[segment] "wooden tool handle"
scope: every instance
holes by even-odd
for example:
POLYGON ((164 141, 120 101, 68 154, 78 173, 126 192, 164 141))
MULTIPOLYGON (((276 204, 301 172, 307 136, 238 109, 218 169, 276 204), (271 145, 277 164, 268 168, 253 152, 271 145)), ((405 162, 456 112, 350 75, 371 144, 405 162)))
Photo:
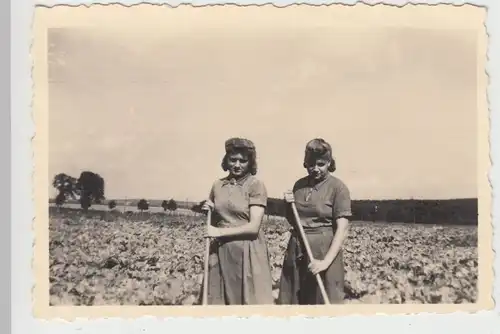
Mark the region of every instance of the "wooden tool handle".
MULTIPOLYGON (((203 288, 202 305, 207 305, 208 303, 208 293, 209 263, 210 249, 211 239, 206 237, 205 242, 205 250, 204 269, 203 288)), ((207 219, 206 223, 207 229, 211 224, 211 210, 208 210, 207 215, 207 219)))
MULTIPOLYGON (((307 254, 310 260, 314 259, 306 236, 302 226, 300 222, 300 218, 294 202, 292 202, 291 205, 294 216, 301 238, 306 249, 307 254)), ((325 289, 323 281, 319 273, 315 275, 320 290, 325 304, 330 304, 328 296, 325 289)))

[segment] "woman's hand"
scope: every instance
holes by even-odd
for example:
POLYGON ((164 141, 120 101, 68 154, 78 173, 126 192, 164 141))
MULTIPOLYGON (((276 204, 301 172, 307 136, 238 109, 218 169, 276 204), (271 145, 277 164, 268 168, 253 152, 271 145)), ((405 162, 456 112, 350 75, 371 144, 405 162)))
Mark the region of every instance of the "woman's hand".
POLYGON ((202 211, 213 211, 214 207, 214 203, 211 200, 207 199, 204 203, 201 208, 202 211))
POLYGON ((327 261, 323 260, 312 260, 309 265, 308 268, 311 272, 314 276, 315 275, 324 271, 327 270, 331 263, 327 261))
POLYGON ((215 227, 211 225, 209 227, 208 225, 206 232, 205 230, 204 238, 216 238, 221 236, 219 229, 220 228, 215 227))
POLYGON ((284 195, 284 199, 287 203, 291 203, 295 202, 294 195, 292 191, 286 191, 284 195))

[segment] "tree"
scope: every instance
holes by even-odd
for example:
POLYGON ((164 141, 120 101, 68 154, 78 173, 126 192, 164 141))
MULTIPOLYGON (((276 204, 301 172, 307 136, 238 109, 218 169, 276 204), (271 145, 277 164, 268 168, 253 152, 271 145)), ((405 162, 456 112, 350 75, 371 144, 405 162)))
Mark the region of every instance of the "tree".
POLYGON ((76 186, 80 194, 80 203, 83 210, 87 211, 90 206, 94 203, 99 204, 105 199, 104 192, 105 185, 104 180, 99 174, 93 172, 87 171, 83 171, 80 176, 77 182, 76 186))
POLYGON ((267 201, 267 205, 266 212, 268 216, 285 216, 285 208, 286 210, 285 201, 281 199, 269 197, 267 201))
POLYGON ((205 214, 206 212, 201 210, 202 206, 204 205, 206 201, 204 200, 200 202, 199 203, 192 206, 191 209, 193 212, 198 213, 205 214))
POLYGON ((168 202, 165 200, 163 200, 161 206, 165 212, 168 208, 168 202))
POLYGON ((174 199, 170 199, 168 203, 168 207, 167 205, 168 210, 172 211, 176 211, 177 209, 177 204, 174 199))
POLYGON ((117 205, 115 200, 111 200, 108 204, 108 208, 111 210, 112 210, 117 207, 115 206, 117 205))
POLYGON ((63 192, 59 192, 55 199, 56 206, 59 207, 63 205, 66 200, 66 197, 64 193, 63 192))
POLYGON ((80 198, 80 203, 81 207, 85 213, 86 213, 91 206, 92 205, 91 200, 89 197, 85 197, 83 196, 81 197, 80 198))
POLYGON ((76 199, 76 195, 80 193, 77 186, 77 179, 68 175, 64 173, 60 173, 56 175, 55 174, 52 184, 54 188, 58 190, 59 193, 56 197, 56 205, 59 206, 63 205, 66 201, 68 197, 76 199))
POLYGON ((142 212, 149 209, 149 204, 145 199, 141 199, 141 201, 140 199, 137 205, 138 210, 140 210, 142 212))

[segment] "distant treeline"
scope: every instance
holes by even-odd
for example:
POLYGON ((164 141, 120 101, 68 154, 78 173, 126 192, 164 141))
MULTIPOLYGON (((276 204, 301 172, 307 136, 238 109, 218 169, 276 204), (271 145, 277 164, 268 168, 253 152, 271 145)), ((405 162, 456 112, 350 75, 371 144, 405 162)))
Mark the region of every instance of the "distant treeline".
MULTIPOLYGON (((105 199, 100 201, 100 204, 108 206, 110 202, 114 202, 119 207, 125 206, 130 207, 136 207, 141 200, 142 199, 105 199)), ((196 202, 186 201, 179 201, 175 201, 177 208, 182 209, 190 209, 197 204, 196 202)), ((162 207, 163 201, 165 200, 147 200, 149 207, 162 207)), ((77 200, 73 200, 69 199, 64 203, 71 204, 80 205, 80 202, 77 200)), ((52 199, 49 199, 49 203, 54 204, 56 200, 52 199)))
MULTIPOLYGON (((352 200, 353 220, 362 221, 378 221, 412 223, 477 225, 478 221, 478 199, 470 199, 430 200, 352 200)), ((104 195, 105 185, 104 179, 97 173, 90 171, 83 171, 78 178, 62 173, 56 174, 51 184, 58 192, 57 196, 49 201, 61 208, 66 203, 78 204, 85 212, 95 204, 106 205, 111 210, 117 207, 134 207, 143 212, 148 211, 150 207, 161 207, 166 211, 175 211, 179 209, 186 209, 195 212, 201 212, 200 208, 203 203, 170 199, 158 200, 136 199, 106 199, 104 195)), ((267 215, 285 217, 285 203, 282 199, 268 198, 267 215)))
MULTIPOLYGON (((403 223, 449 224, 468 225, 477 225, 478 221, 478 200, 474 198, 470 199, 432 200, 352 200, 353 221, 379 221, 403 223)), ((266 213, 267 215, 285 217, 285 202, 281 199, 273 198, 269 198, 266 213)), ((200 212, 201 203, 186 201, 176 201, 178 208, 187 209, 191 210, 195 212, 200 212)), ((118 199, 114 200, 118 206, 127 206, 136 207, 139 200, 134 199, 122 200, 118 199)), ((160 207, 163 201, 148 200, 150 207, 160 207)), ((108 200, 103 200, 102 204, 107 205, 108 200)), ((74 201, 76 205, 79 202, 74 201)), ((70 200, 68 203, 74 202, 70 200)))
MULTIPOLYGON (((358 221, 379 221, 399 223, 451 224, 466 225, 477 225, 478 221, 478 212, 477 199, 470 199, 432 200, 353 200, 351 205, 353 215, 351 220, 358 221)), ((285 202, 281 199, 273 198, 269 198, 266 214, 274 216, 285 217, 285 202)), ((201 203, 191 209, 198 212, 201 203)))
MULTIPOLYGON (((361 221, 379 221, 392 222, 415 223, 475 225, 478 223, 478 200, 473 198, 471 199, 431 200, 353 200, 351 205, 353 214, 352 220, 361 221)), ((283 216, 285 211, 285 204, 282 199, 270 198, 268 202, 267 214, 274 215, 283 216)))

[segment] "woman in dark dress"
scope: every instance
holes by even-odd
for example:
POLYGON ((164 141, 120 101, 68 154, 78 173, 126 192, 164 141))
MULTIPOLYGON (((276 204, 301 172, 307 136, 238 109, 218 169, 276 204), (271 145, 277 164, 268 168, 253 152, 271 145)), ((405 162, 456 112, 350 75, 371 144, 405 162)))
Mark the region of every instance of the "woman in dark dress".
POLYGON ((324 139, 316 138, 307 143, 305 151, 304 166, 309 174, 295 182, 293 191, 284 194, 287 207, 287 220, 294 227, 288 245, 284 260, 280 283, 278 304, 296 304, 307 305, 324 303, 314 275, 319 272, 323 280, 328 297, 331 304, 338 304, 343 303, 344 293, 344 266, 342 252, 342 247, 348 231, 348 219, 351 215, 351 202, 349 189, 341 180, 330 174, 336 170, 335 161, 332 156, 331 146, 324 139), (295 203, 303 228, 308 240, 314 259, 310 262, 301 240, 290 205, 291 201, 295 203))

